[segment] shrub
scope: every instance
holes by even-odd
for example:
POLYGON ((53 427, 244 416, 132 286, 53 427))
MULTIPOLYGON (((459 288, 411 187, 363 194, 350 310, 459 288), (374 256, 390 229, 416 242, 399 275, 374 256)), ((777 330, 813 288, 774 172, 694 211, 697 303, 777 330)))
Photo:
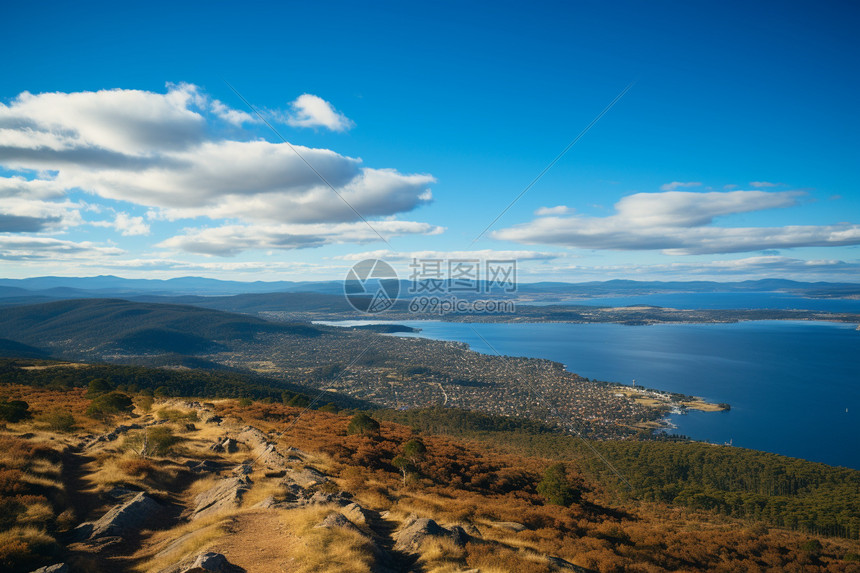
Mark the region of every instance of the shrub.
POLYGON ((125 412, 131 412, 134 407, 132 400, 128 395, 117 392, 109 392, 111 393, 101 395, 95 398, 91 403, 86 412, 90 416, 97 418, 125 412))
POLYGON ((186 413, 173 409, 163 409, 158 412, 157 417, 162 420, 168 420, 176 422, 183 421, 189 421, 193 422, 198 420, 198 415, 196 411, 191 411, 186 413))
POLYGON ((152 396, 146 395, 140 395, 135 401, 138 407, 142 413, 148 413, 151 411, 154 400, 152 396))
POLYGON ((376 420, 364 413, 358 413, 352 418, 347 427, 347 434, 352 435, 373 436, 379 434, 380 426, 376 420))
POLYGON ((0 420, 8 422, 17 422, 31 417, 28 403, 20 400, 15 400, 7 401, 0 398, 0 420))
POLYGON ((150 455, 159 456, 166 456, 172 453, 175 445, 182 441, 181 437, 174 435, 171 429, 163 426, 145 428, 143 431, 127 437, 124 442, 124 447, 129 449, 145 457, 150 455))
POLYGON ((95 378, 90 381, 88 385, 87 396, 93 397, 108 393, 113 389, 111 385, 107 380, 100 378, 95 378))
POLYGON ((56 409, 45 413, 39 417, 39 421, 46 425, 48 429, 59 432, 63 432, 66 433, 74 431, 77 427, 76 421, 73 415, 60 409, 56 409))
POLYGON ((556 463, 547 468, 540 483, 538 484, 537 489, 538 493, 546 499, 547 503, 564 506, 568 506, 579 499, 580 495, 579 491, 571 487, 564 464, 560 463, 556 463))

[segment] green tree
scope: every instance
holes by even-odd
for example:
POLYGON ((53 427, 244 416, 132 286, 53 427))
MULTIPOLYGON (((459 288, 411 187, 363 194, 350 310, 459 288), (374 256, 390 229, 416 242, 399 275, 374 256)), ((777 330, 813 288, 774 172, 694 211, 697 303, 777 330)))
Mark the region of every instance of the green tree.
POLYGON ((108 393, 113 389, 110 383, 106 380, 102 378, 95 378, 90 381, 88 385, 87 396, 92 397, 108 393))
POLYGON ((101 395, 95 398, 91 403, 86 412, 90 417, 101 418, 114 414, 132 411, 134 407, 132 399, 128 395, 117 392, 109 392, 111 393, 101 395))
POLYGON ((403 455, 414 464, 416 464, 422 460, 426 456, 427 449, 424 443, 420 439, 414 438, 404 444, 403 451, 403 455))
POLYGON ((564 464, 560 463, 556 463, 547 468, 537 488, 538 493, 545 498, 548 503, 563 506, 568 506, 580 498, 580 492, 571 486, 564 464))
POLYGON ((400 471, 403 483, 405 484, 408 476, 416 471, 416 468, 409 458, 404 455, 397 455, 392 461, 392 465, 400 471))
POLYGON ((364 413, 357 413, 351 420, 347 428, 347 434, 351 435, 374 436, 379 434, 380 426, 376 420, 364 413))

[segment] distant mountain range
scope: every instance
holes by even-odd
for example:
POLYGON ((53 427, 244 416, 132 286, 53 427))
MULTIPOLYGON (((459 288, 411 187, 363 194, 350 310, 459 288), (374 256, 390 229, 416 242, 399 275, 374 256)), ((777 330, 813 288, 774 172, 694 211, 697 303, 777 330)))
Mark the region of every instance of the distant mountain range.
MULTIPOLYGON (((34 304, 40 302, 85 298, 120 298, 132 300, 200 304, 200 297, 220 297, 243 294, 294 293, 308 293, 343 296, 343 281, 312 281, 240 282, 197 277, 182 277, 170 279, 127 279, 114 276, 80 277, 53 277, 47 276, 22 279, 0 279, 0 305, 34 304)), ((860 297, 860 283, 799 282, 783 279, 764 279, 744 282, 682 281, 669 282, 616 280, 578 283, 552 282, 520 283, 516 293, 507 296, 529 300, 556 301, 574 298, 582 298, 670 293, 765 292, 784 292, 803 296, 832 298, 845 297, 860 297)), ((411 282, 403 280, 401 284, 401 297, 409 298, 411 282)), ((242 313, 240 308, 230 309, 242 313)))

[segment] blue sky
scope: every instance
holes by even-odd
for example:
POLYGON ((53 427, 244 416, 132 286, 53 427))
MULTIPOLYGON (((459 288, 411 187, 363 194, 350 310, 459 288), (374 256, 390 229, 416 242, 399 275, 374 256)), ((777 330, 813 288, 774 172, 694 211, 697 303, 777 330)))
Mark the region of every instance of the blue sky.
POLYGON ((306 280, 342 277, 353 262, 370 256, 385 258, 402 270, 412 257, 518 258, 521 280, 740 280, 767 277, 856 282, 860 268, 860 199, 856 187, 860 160, 856 24, 860 10, 849 3, 650 2, 646 3, 286 3, 282 5, 150 2, 137 8, 110 4, 23 3, 5 8, 0 48, 5 55, 0 84, 0 274, 6 277, 112 274, 131 277, 207 276, 243 280, 306 280), (633 84, 623 97, 476 242, 475 238, 622 90, 633 84), (230 90, 227 81, 349 201, 350 208, 230 90))

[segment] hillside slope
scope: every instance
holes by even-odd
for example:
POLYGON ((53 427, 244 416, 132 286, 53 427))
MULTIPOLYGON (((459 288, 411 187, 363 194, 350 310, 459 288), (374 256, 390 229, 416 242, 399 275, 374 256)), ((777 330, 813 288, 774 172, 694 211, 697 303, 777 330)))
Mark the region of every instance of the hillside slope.
POLYGON ((562 571, 638 572, 687 571, 860 571, 855 541, 806 535, 661 503, 621 500, 568 462, 560 482, 547 482, 554 459, 513 454, 483 443, 417 432, 404 425, 383 422, 378 430, 357 431, 352 413, 311 412, 281 404, 239 403, 234 400, 138 400, 136 411, 95 421, 84 413, 91 400, 79 390, 53 390, 7 385, 2 390, 9 398, 27 399, 37 419, 10 423, 0 431, 0 473, 19 476, 17 482, 0 481, 0 502, 7 510, 0 524, 0 567, 11 573, 25 573, 43 564, 66 563, 73 573, 117 572, 186 573, 202 560, 236 572, 310 571, 447 573, 456 571, 538 573, 562 571), (45 413, 55 412, 60 403, 77 425, 60 430, 45 413), (551 503, 556 485, 574 492, 563 502, 551 503), (425 446, 420 451, 408 446, 417 439, 425 446))
POLYGON ((113 350, 135 353, 162 353, 195 354, 220 350, 237 340, 250 340, 260 333, 277 333, 305 338, 319 335, 319 330, 309 325, 272 323, 258 318, 191 306, 131 302, 117 299, 78 299, 6 308, 0 317, 0 336, 21 343, 43 348, 52 347, 65 352, 101 352, 113 350))

